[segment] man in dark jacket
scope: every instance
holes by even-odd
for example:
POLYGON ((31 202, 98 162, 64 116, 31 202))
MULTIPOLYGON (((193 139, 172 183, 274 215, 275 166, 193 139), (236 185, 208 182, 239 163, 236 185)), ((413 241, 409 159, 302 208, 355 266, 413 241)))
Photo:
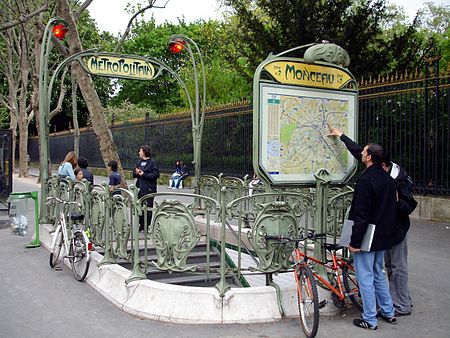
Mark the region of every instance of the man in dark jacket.
MULTIPOLYGON (((413 197, 412 192, 413 182, 404 169, 397 164, 391 161, 389 153, 385 152, 382 162, 382 167, 395 181, 398 199, 397 200, 397 212, 395 232, 392 239, 392 243, 393 247, 385 252, 385 266, 388 274, 389 280, 390 293, 393 301, 396 316, 410 315, 412 307, 410 294, 408 286, 408 269, 407 260, 408 252, 406 235, 410 227, 410 221, 409 216, 414 210, 418 204, 413 197)), ((354 157, 361 162, 361 153, 363 148, 344 134, 339 129, 330 127, 330 131, 329 136, 337 136, 343 142, 354 157)))
POLYGON ((377 303, 381 310, 381 317, 388 322, 394 324, 396 320, 387 280, 383 270, 385 250, 391 249, 391 240, 395 230, 396 206, 396 190, 394 181, 382 167, 381 163, 385 150, 378 144, 367 144, 361 153, 361 160, 366 167, 357 182, 350 210, 349 219, 354 221, 349 249, 354 254, 355 270, 364 309, 362 317, 353 321, 354 325, 363 328, 373 330, 377 330, 377 303), (368 224, 375 224, 375 230, 371 247, 369 252, 362 252, 360 248, 364 235, 368 228, 368 224))
MULTIPOLYGON (((158 166, 156 162, 152 157, 150 148, 148 145, 144 145, 139 148, 139 158, 140 158, 136 164, 136 168, 133 172, 133 177, 137 178, 136 185, 139 189, 138 196, 140 199, 144 195, 157 192, 157 180, 160 175, 158 166)), ((139 229, 140 231, 144 230, 144 215, 142 214, 139 221, 140 225, 139 229)), ((152 208, 153 204, 154 198, 150 198, 145 201, 147 207, 152 208)), ((147 222, 149 226, 152 218, 152 212, 148 210, 147 215, 147 222)))

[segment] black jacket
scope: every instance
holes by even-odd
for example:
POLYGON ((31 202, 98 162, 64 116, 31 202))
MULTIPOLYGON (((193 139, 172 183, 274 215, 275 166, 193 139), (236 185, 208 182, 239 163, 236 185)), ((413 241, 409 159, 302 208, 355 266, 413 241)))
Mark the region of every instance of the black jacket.
POLYGON ((418 203, 414 198, 412 193, 413 183, 412 179, 408 175, 406 171, 401 167, 395 164, 392 165, 391 170, 392 172, 394 165, 398 167, 399 172, 394 178, 398 195, 397 208, 397 230, 393 242, 394 245, 398 244, 403 241, 410 227, 410 220, 409 215, 414 211, 418 204, 418 203))
POLYGON ((371 251, 387 250, 391 248, 395 232, 396 212, 396 189, 394 181, 386 171, 380 165, 374 164, 365 170, 361 175, 357 182, 349 215, 349 219, 354 221, 353 229, 350 244, 353 248, 359 248, 369 223, 376 225, 371 251))
MULTIPOLYGON (((408 175, 405 169, 393 163, 389 173, 394 179, 398 196, 397 206, 396 229, 392 242, 393 245, 399 244, 405 237, 410 227, 410 222, 409 215, 414 211, 418 204, 414 198, 412 193, 413 183, 412 179, 408 175), (398 174, 392 175, 392 171, 395 165, 398 167, 398 174)), ((362 157, 361 153, 363 148, 344 134, 342 134, 340 138, 350 152, 357 160, 361 162, 362 157)))
POLYGON ((149 158, 148 160, 144 160, 140 159, 136 164, 136 168, 140 169, 145 173, 141 176, 137 175, 135 171, 133 171, 133 177, 137 178, 136 185, 139 189, 139 197, 140 197, 149 193, 157 192, 157 180, 160 175, 158 166, 156 162, 153 158, 149 158))

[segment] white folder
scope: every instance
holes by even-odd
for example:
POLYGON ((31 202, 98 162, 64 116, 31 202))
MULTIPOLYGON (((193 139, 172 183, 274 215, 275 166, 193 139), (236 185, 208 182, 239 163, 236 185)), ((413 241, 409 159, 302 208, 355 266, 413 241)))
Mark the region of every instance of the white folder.
MULTIPOLYGON (((342 229, 339 245, 346 247, 348 247, 350 244, 352 232, 352 228, 355 223, 351 220, 345 220, 342 229)), ((370 251, 373 239, 376 226, 375 224, 368 224, 367 230, 363 238, 360 249, 367 252, 370 251)))

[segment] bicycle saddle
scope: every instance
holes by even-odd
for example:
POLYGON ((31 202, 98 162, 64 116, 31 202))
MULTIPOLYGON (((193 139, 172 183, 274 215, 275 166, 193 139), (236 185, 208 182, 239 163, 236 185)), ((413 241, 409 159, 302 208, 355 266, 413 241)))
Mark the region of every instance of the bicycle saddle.
POLYGON ((336 244, 324 243, 323 245, 326 250, 335 251, 339 250, 345 247, 338 245, 340 244, 336 244))
POLYGON ((84 214, 78 213, 72 213, 70 216, 71 220, 76 221, 80 221, 84 219, 84 214))

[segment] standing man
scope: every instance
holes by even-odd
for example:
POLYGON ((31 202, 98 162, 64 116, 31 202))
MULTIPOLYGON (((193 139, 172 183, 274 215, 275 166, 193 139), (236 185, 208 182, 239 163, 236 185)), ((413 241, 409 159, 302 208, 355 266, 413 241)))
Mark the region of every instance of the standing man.
POLYGON ((377 330, 377 304, 381 308, 381 318, 392 324, 396 323, 393 305, 389 290, 387 279, 383 271, 385 250, 391 249, 391 240, 393 235, 396 215, 396 193, 395 184, 393 180, 381 165, 385 150, 378 144, 367 144, 361 153, 361 161, 366 167, 357 182, 351 207, 349 217, 354 222, 349 249, 354 254, 355 270, 363 303, 363 312, 362 317, 353 321, 355 326, 371 330, 377 330), (362 252, 360 248, 364 235, 367 230, 368 224, 375 224, 375 230, 370 252, 362 252))
MULTIPOLYGON (((137 178, 136 185, 139 189, 138 196, 140 199, 144 195, 157 192, 157 180, 160 175, 158 166, 156 162, 152 157, 151 151, 149 145, 144 145, 139 148, 138 154, 140 158, 136 164, 136 168, 133 172, 133 177, 137 178)), ((144 215, 142 214, 139 221, 140 225, 139 230, 142 231, 144 230, 144 215)), ((152 208, 154 199, 153 197, 146 200, 146 204, 148 208, 152 208)), ((147 211, 147 222, 150 223, 152 218, 152 210, 147 211)))
MULTIPOLYGON (((410 227, 410 221, 409 216, 415 209, 418 203, 415 200, 412 194, 413 181, 404 169, 397 164, 391 161, 389 153, 385 152, 382 164, 383 169, 394 179, 398 196, 397 205, 396 230, 392 240, 393 247, 385 252, 385 265, 389 279, 389 287, 395 311, 395 316, 403 316, 411 314, 412 304, 408 284, 408 269, 407 258, 408 254, 407 239, 406 235, 410 227)), ((330 130, 329 136, 337 136, 343 142, 354 157, 361 162, 361 157, 362 147, 349 138, 338 129, 329 126, 330 130)))

